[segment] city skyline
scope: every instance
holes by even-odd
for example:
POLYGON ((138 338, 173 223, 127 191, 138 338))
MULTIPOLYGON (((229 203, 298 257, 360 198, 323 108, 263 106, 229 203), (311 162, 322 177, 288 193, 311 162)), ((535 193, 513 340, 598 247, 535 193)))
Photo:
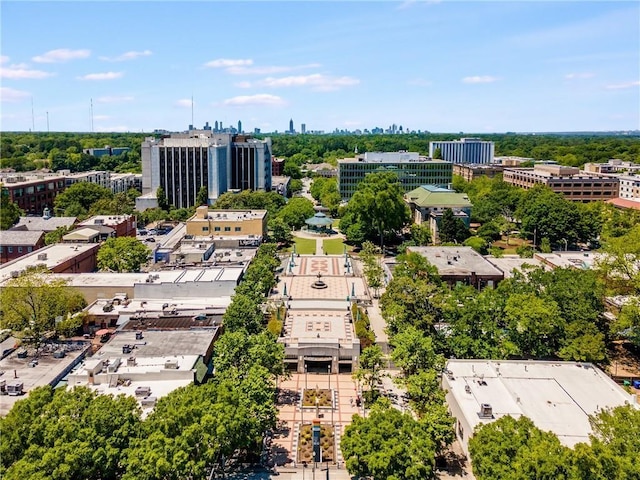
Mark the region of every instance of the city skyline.
POLYGON ((492 133, 509 131, 522 132, 637 130, 640 126, 640 6, 630 2, 411 2, 265 2, 209 3, 5 2, 2 7, 1 92, 1 131, 122 131, 185 130, 192 121, 196 127, 219 120, 226 128, 241 124, 244 131, 285 132, 291 118, 298 133, 304 123, 307 131, 361 130, 398 124, 411 131, 492 133), (109 27, 97 33, 96 25, 109 27))

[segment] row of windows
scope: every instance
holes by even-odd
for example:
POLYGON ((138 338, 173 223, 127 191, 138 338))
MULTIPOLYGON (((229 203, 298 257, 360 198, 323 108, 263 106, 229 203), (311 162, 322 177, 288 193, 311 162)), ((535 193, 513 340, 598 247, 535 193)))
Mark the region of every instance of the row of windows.
MULTIPOLYGON (((203 226, 202 228, 202 232, 207 232, 209 231, 209 227, 207 226, 203 226)), ((219 232, 221 231, 221 227, 217 226, 213 228, 215 232, 219 232)), ((226 226, 225 225, 224 230, 226 232, 230 232, 232 227, 226 226)), ((236 226, 234 229, 235 232, 241 232, 241 227, 236 226)))
MULTIPOLYGON (((12 245, 5 248, 7 248, 7 252, 10 254, 14 252, 14 248, 12 245)), ((23 253, 23 248, 25 247, 20 246, 16 247, 18 253, 23 253)), ((26 248, 26 252, 29 253, 33 251, 33 247, 29 246, 27 247, 26 248)), ((4 253, 4 246, 0 246, 0 254, 4 253)))

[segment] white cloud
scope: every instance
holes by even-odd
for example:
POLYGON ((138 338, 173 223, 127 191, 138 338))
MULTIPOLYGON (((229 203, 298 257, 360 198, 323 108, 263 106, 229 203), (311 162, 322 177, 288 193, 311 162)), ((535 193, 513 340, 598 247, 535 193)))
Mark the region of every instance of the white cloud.
POLYGON ((33 61, 39 63, 56 63, 65 62, 69 60, 88 58, 91 53, 88 49, 73 50, 67 49, 58 49, 49 51, 42 55, 36 56, 32 58, 33 61))
POLYGON ((570 73, 565 75, 565 79, 571 80, 572 79, 586 79, 591 78, 595 76, 595 74, 590 72, 578 72, 576 73, 570 73))
POLYGON ((27 98, 31 95, 29 92, 14 89, 7 87, 0 87, 0 101, 5 102, 18 102, 27 98))
POLYGON ((134 96, 128 96, 125 95, 121 96, 108 96, 98 97, 96 100, 97 103, 109 104, 112 103, 122 103, 129 102, 134 100, 134 96))
POLYGON ((286 105, 286 101, 278 96, 267 94, 255 94, 257 95, 243 96, 237 96, 224 100, 223 105, 228 106, 282 106, 286 105))
POLYGON ((613 90, 620 89, 625 89, 640 86, 640 81, 629 81, 631 82, 627 82, 619 84, 613 84, 607 85, 606 84, 605 89, 613 90))
POLYGON ((214 68, 225 68, 243 66, 248 66, 253 64, 253 59, 217 59, 208 62, 204 64, 205 67, 214 68))
POLYGON ((106 72, 102 73, 93 73, 78 77, 76 79, 83 80, 110 80, 117 79, 123 77, 124 73, 122 72, 106 72))
POLYGON ((280 78, 269 77, 257 83, 260 85, 273 88, 290 87, 302 87, 307 86, 319 91, 332 91, 337 90, 343 87, 353 86, 359 84, 361 80, 351 77, 345 76, 339 77, 335 77, 319 74, 310 74, 312 75, 280 77, 280 78))
POLYGON ((3 55, 1 55, 0 58, 0 63, 4 63, 8 62, 10 57, 3 55))
POLYGON ((140 57, 143 57, 152 55, 152 51, 148 50, 142 51, 129 51, 115 57, 107 57, 103 56, 99 57, 101 60, 115 62, 133 60, 140 57))
POLYGON ((464 77, 462 80, 463 83, 473 84, 484 83, 492 83, 498 80, 498 79, 499 78, 491 76, 486 75, 482 76, 476 76, 464 77))
POLYGON ((270 75, 304 69, 314 68, 318 68, 322 65, 315 63, 310 64, 289 66, 231 66, 226 68, 226 72, 235 75, 270 75))
MULTIPOLYGON (((177 100, 174 104, 174 106, 179 107, 189 108, 192 106, 192 100, 190 99, 179 99, 181 100, 177 100)), ((193 103, 195 106, 195 102, 193 102, 193 103)))
MULTIPOLYGON (((0 78, 17 79, 41 79, 53 76, 54 73, 31 69, 29 68, 27 64, 22 63, 20 64, 16 64, 0 67, 0 78)), ((8 60, 8 56, 4 58, 8 60)))

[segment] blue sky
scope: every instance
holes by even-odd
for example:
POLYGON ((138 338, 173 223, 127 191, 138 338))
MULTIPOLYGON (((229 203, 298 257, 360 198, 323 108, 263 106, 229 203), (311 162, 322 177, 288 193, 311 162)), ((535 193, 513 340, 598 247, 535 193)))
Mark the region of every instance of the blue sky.
POLYGON ((394 123, 408 129, 438 132, 470 132, 619 130, 640 129, 640 4, 631 1, 483 2, 442 1, 372 2, 49 2, 3 1, 1 7, 1 130, 30 130, 47 131, 47 111, 51 131, 91 131, 91 98, 95 131, 150 131, 154 129, 184 130, 191 121, 191 98, 193 94, 195 125, 220 121, 226 126, 242 121, 244 131, 284 131, 293 117, 297 131, 304 122, 309 130, 385 128, 394 123))

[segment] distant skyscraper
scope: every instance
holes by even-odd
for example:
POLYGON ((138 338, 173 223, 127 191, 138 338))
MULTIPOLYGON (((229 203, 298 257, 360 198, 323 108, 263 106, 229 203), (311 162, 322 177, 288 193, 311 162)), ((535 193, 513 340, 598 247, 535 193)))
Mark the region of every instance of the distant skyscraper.
POLYGON ((240 120, 238 122, 237 130, 238 128, 238 133, 242 133, 243 132, 242 128, 242 124, 240 120))
POLYGON ((218 132, 219 124, 218 126, 218 121, 215 121, 214 128, 215 130, 213 131, 218 132))
POLYGON ((301 125, 301 133, 304 134, 306 133, 306 125, 307 124, 303 123, 301 125))
POLYGON ((294 128, 294 124, 292 119, 290 119, 289 126, 289 133, 293 134, 295 132, 294 128))
POLYGON ((476 138, 463 138, 459 140, 449 141, 432 141, 429 145, 429 154, 432 158, 438 149, 440 149, 440 156, 443 160, 454 163, 465 164, 469 163, 474 164, 485 164, 493 162, 495 146, 493 142, 487 141, 482 141, 476 138))

